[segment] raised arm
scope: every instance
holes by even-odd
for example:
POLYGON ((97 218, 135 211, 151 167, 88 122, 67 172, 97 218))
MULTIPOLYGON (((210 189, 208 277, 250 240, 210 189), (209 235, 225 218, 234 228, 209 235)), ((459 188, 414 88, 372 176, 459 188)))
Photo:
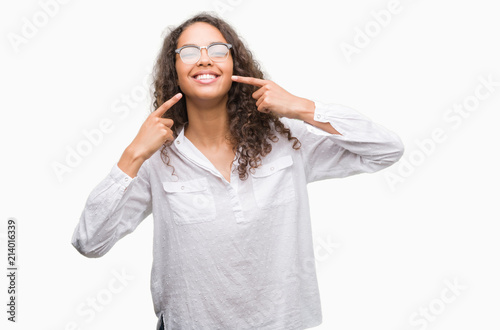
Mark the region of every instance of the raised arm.
POLYGON ((183 96, 179 93, 164 103, 160 107, 150 114, 141 127, 137 135, 121 156, 119 161, 104 180, 92 191, 87 200, 86 204, 72 238, 72 244, 82 254, 89 257, 99 257, 107 253, 117 241, 134 230, 144 218, 151 214, 151 194, 149 180, 149 173, 147 161, 165 142, 173 140, 173 133, 171 129, 174 121, 162 117, 166 111, 172 107, 183 96))

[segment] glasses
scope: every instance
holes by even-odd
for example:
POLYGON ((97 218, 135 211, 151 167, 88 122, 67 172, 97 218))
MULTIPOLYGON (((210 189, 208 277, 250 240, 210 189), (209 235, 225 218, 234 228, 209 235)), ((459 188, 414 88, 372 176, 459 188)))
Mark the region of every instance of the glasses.
POLYGON ((176 53, 180 55, 181 60, 186 64, 193 64, 199 61, 201 57, 201 49, 205 48, 210 59, 215 62, 221 62, 225 61, 228 57, 229 51, 232 47, 232 44, 222 43, 212 43, 211 45, 205 46, 187 45, 175 50, 176 53))

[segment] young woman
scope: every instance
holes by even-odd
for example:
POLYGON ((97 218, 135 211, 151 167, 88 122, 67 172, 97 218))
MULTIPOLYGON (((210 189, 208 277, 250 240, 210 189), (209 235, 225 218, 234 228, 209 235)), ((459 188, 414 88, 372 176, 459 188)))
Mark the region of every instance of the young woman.
POLYGON ((109 174, 91 193, 71 241, 79 252, 88 257, 101 257, 121 238, 130 233, 152 212, 154 223, 154 257, 151 279, 151 288, 159 329, 304 329, 320 325, 322 318, 315 268, 308 200, 306 184, 313 181, 380 170, 396 162, 404 151, 399 137, 346 106, 322 104, 292 95, 271 81, 265 80, 259 66, 233 29, 222 20, 207 14, 200 14, 179 25, 166 37, 155 67, 155 108, 109 174))

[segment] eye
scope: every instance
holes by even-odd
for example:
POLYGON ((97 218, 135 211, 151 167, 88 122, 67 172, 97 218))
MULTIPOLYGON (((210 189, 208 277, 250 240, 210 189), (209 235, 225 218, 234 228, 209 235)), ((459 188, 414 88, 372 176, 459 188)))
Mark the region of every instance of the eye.
POLYGON ((226 45, 222 44, 214 44, 209 47, 209 51, 210 57, 218 59, 222 59, 226 57, 228 54, 229 49, 228 48, 226 45))
POLYGON ((196 58, 199 54, 199 49, 198 49, 195 47, 186 47, 182 49, 180 53, 181 57, 187 59, 191 59, 196 58))

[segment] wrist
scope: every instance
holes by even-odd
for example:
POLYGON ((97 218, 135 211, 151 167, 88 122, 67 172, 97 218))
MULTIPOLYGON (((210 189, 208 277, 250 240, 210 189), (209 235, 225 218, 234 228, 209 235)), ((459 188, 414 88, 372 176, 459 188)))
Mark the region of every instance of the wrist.
POLYGON ((123 154, 128 161, 133 162, 144 162, 148 157, 144 155, 144 153, 139 150, 132 144, 130 144, 125 150, 123 154))
POLYGON ((307 122, 311 121, 314 118, 315 104, 314 102, 308 99, 302 98, 301 97, 299 102, 297 102, 297 107, 295 111, 295 114, 294 119, 298 119, 307 122))
POLYGON ((118 163, 118 167, 124 172, 131 177, 134 178, 137 174, 140 168, 144 162, 147 158, 142 154, 135 149, 133 145, 131 145, 126 148, 121 157, 118 163))

